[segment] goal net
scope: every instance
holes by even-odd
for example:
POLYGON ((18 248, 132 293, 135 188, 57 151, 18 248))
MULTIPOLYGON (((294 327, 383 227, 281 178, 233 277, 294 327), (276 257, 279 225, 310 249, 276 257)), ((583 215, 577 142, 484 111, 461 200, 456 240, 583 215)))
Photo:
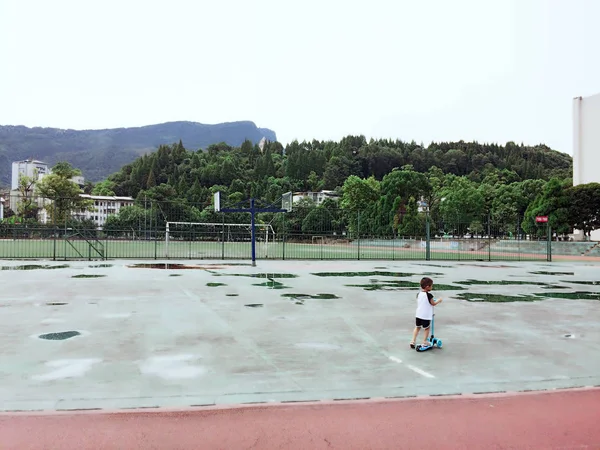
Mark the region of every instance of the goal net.
MULTIPOLYGON (((169 258, 180 254, 179 247, 187 247, 191 244, 197 244, 198 250, 196 256, 202 256, 203 252, 201 250, 203 244, 209 245, 239 243, 251 243, 252 239, 252 229, 251 224, 227 223, 212 223, 180 222, 167 222, 165 233, 165 257, 169 258)), ((267 257, 268 253, 269 244, 274 242, 275 238, 275 233, 271 224, 263 224, 255 223, 256 243, 257 250, 262 249, 267 257)))

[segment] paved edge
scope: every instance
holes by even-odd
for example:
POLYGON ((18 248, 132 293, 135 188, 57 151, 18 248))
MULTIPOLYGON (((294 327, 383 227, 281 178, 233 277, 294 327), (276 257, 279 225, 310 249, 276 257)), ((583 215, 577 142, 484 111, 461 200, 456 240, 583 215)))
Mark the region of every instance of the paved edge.
POLYGON ((479 392, 463 394, 451 394, 413 395, 385 397, 374 397, 339 399, 309 400, 270 402, 255 402, 236 404, 219 404, 191 405, 187 407, 132 407, 116 409, 100 408, 67 409, 45 410, 24 410, 0 411, 0 417, 7 416, 37 416, 85 414, 89 415, 100 414, 121 414, 158 413, 162 414, 167 413, 195 412, 200 410, 211 411, 245 409, 259 409, 289 407, 308 407, 344 404, 387 403, 422 401, 456 400, 478 398, 510 398, 526 396, 539 396, 578 391, 600 391, 600 385, 588 386, 516 391, 501 391, 479 392))

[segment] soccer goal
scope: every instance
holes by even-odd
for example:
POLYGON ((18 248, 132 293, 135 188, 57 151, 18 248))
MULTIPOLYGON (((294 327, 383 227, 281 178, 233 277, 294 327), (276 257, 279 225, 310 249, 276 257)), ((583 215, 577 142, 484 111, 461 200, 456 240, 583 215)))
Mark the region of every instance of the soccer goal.
MULTIPOLYGON (((202 251, 205 243, 207 247, 211 244, 216 244, 221 243, 224 247, 225 243, 250 242, 252 238, 252 224, 193 222, 167 222, 165 233, 165 257, 182 257, 178 248, 189 248, 191 244, 196 244, 197 251, 194 255, 189 254, 185 257, 202 256, 206 256, 206 253, 202 251)), ((261 249, 263 250, 265 257, 268 257, 269 245, 275 241, 275 233, 271 224, 261 224, 255 223, 257 241, 262 241, 261 249)))

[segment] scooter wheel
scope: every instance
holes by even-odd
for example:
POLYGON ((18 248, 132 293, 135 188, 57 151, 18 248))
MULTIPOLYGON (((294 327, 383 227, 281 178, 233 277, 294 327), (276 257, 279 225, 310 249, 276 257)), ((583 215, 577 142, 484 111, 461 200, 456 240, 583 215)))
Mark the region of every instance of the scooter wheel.
POLYGON ((437 340, 439 339, 435 338, 431 340, 432 344, 434 345, 439 341, 437 340))
POLYGON ((442 347, 442 341, 438 339, 437 340, 437 347, 440 348, 442 347))

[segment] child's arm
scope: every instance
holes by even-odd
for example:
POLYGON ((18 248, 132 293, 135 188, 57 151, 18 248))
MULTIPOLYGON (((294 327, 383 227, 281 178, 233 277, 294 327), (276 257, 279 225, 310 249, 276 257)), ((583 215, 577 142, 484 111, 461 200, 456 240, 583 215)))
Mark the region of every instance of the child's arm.
POLYGON ((432 298, 429 300, 431 305, 434 306, 435 306, 442 302, 443 299, 441 298, 437 299, 439 300, 435 300, 432 298))

